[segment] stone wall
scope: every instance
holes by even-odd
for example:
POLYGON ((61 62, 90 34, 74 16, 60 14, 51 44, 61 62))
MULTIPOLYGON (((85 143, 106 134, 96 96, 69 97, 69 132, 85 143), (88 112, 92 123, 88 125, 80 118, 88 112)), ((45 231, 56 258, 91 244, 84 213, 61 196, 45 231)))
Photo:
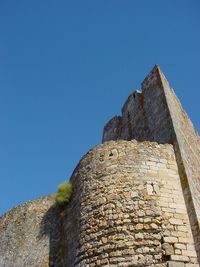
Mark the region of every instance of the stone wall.
POLYGON ((0 218, 0 266, 11 267, 24 267, 28 266, 39 267, 51 266, 58 267, 132 266, 183 267, 198 267, 196 251, 200 254, 200 234, 199 230, 200 204, 199 196, 200 190, 199 176, 200 140, 185 112, 158 66, 154 67, 142 84, 142 92, 137 91, 130 95, 122 109, 122 116, 117 116, 110 120, 104 128, 103 139, 104 143, 91 150, 81 159, 72 176, 73 190, 71 201, 67 206, 60 207, 55 204, 53 196, 44 197, 35 201, 28 202, 13 209, 0 218))
POLYGON ((150 141, 156 141, 160 143, 172 143, 175 137, 174 132, 172 121, 166 99, 165 93, 162 86, 160 75, 158 72, 157 66, 152 71, 147 77, 142 84, 142 92, 134 92, 129 96, 124 105, 122 109, 122 117, 118 116, 116 121, 115 117, 112 119, 105 125, 103 133, 103 142, 105 141, 121 139, 128 140, 135 139, 141 141, 147 140, 150 141), (115 132, 115 135, 111 134, 115 132))
POLYGON ((195 239, 195 243, 199 258, 200 260, 200 156, 199 135, 195 130, 189 118, 183 109, 179 101, 174 92, 170 87, 164 75, 160 73, 161 78, 166 97, 167 103, 169 108, 175 134, 175 140, 174 145, 182 183, 183 190, 187 206, 188 206, 188 211, 195 239))
POLYGON ((200 180, 200 152, 199 137, 186 113, 183 109, 173 90, 170 87, 165 77, 159 67, 156 65, 143 82, 141 87, 142 91, 141 93, 135 92, 129 96, 122 109, 122 117, 118 116, 117 122, 113 119, 108 122, 104 128, 103 141, 122 139, 127 140, 135 139, 138 140, 147 140, 156 141, 159 143, 170 143, 174 145, 181 180, 185 199, 187 206, 193 233, 195 240, 196 249, 200 258, 200 180))
POLYGON ((53 204, 55 204, 53 196, 47 196, 34 201, 30 201, 13 209, 0 218, 0 267, 22 267, 33 266, 37 267, 58 266, 62 266, 62 248, 63 250, 62 241, 63 240, 62 233, 62 222, 61 209, 53 204))
POLYGON ((72 176, 73 190, 71 201, 67 206, 60 207, 55 204, 53 195, 35 201, 31 201, 15 208, 0 218, 0 266, 11 267, 45 267, 49 266, 56 267, 62 267, 122 266, 193 267, 198 267, 197 258, 189 221, 184 200, 174 152, 172 145, 152 142, 141 142, 133 141, 110 141, 98 146, 91 150, 81 159, 72 176))
POLYGON ((70 260, 65 263, 67 267, 77 266, 167 266, 167 264, 179 263, 179 266, 198 266, 194 244, 179 177, 174 151, 172 145, 160 145, 156 143, 146 142, 139 143, 135 141, 111 141, 98 146, 90 151, 80 162, 72 177, 73 182, 79 186, 79 190, 76 189, 73 196, 72 203, 78 202, 80 206, 80 210, 79 221, 76 225, 79 236, 75 262, 70 260))
POLYGON ((0 267, 66 267, 74 266, 80 236, 79 231, 80 201, 79 197, 81 189, 81 185, 77 179, 73 185, 72 201, 68 205, 60 206, 56 204, 54 195, 51 195, 43 197, 34 201, 30 201, 15 208, 0 217, 0 267))

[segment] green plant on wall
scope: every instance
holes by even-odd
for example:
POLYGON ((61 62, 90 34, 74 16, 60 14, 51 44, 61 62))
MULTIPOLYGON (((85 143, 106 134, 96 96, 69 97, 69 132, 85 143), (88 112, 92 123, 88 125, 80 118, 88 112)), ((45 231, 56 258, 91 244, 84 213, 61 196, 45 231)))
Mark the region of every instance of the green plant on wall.
POLYGON ((58 186, 58 190, 55 197, 55 200, 57 204, 62 205, 67 204, 70 200, 72 192, 72 186, 71 182, 65 182, 63 183, 58 186))

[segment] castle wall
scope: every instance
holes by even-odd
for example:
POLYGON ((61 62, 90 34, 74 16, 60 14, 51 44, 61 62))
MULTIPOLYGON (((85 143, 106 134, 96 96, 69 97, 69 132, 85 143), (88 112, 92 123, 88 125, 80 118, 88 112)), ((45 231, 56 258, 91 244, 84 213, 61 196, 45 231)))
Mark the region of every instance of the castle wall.
POLYGON ((71 178, 73 185, 73 191, 70 203, 66 206, 61 207, 55 204, 53 196, 49 196, 33 201, 28 202, 13 209, 0 218, 0 266, 13 267, 33 266, 37 267, 58 266, 76 267, 117 266, 198 267, 196 250, 200 258, 200 176, 200 139, 187 115, 182 108, 180 103, 157 65, 142 83, 142 92, 136 91, 129 96, 122 109, 122 116, 117 116, 110 120, 104 128, 103 139, 105 143, 96 147, 88 152, 80 161, 71 178))
POLYGON ((120 139, 127 140, 135 139, 141 141, 147 140, 150 141, 156 141, 160 143, 172 143, 175 137, 172 121, 166 100, 166 97, 162 85, 160 77, 157 72, 157 68, 156 67, 144 81, 142 85, 142 93, 134 92, 129 96, 122 109, 122 116, 117 116, 118 119, 116 123, 115 117, 108 122, 104 128, 103 135, 103 142, 111 140, 116 140, 120 139), (112 134, 114 131, 115 135, 112 134))
POLYGON ((183 109, 179 101, 174 92, 170 87, 164 75, 161 73, 162 82, 171 116, 173 124, 175 135, 176 136, 174 144, 176 152, 176 155, 179 167, 179 172, 180 172, 183 190, 187 206, 188 206, 188 211, 195 239, 195 243, 199 258, 200 260, 200 153, 199 138, 198 134, 195 130, 189 118, 183 109))
POLYGON ((144 104, 144 100, 143 95, 139 92, 133 92, 129 97, 125 103, 122 109, 122 118, 121 123, 120 134, 122 139, 130 140, 133 139, 133 135, 134 139, 141 140, 146 140, 145 135, 146 137, 146 133, 149 129, 145 126, 147 126, 147 116, 146 116, 144 108, 143 109, 144 104))
POLYGON ((133 93, 126 102, 122 110, 122 115, 120 119, 120 124, 117 125, 112 123, 112 120, 105 126, 103 136, 103 141, 122 139, 127 140, 135 139, 138 140, 147 140, 156 141, 159 143, 170 143, 174 145, 182 185, 187 206, 197 251, 200 259, 200 175, 200 154, 199 137, 186 113, 184 111, 174 92, 170 87, 165 77, 157 65, 154 68, 142 83, 142 92, 139 94, 133 93), (112 132, 118 133, 115 136, 108 134, 112 132))
POLYGON ((116 116, 114 117, 105 125, 103 135, 103 140, 107 141, 112 140, 117 140, 121 133, 121 124, 122 118, 120 116, 116 116))
POLYGON ((135 139, 141 141, 155 141, 159 143, 174 143, 176 137, 175 136, 173 125, 166 99, 166 97, 162 85, 160 77, 157 73, 156 67, 144 81, 142 85, 142 93, 134 92, 129 96, 124 105, 122 109, 122 116, 117 116, 117 122, 115 118, 112 119, 105 125, 103 133, 103 142, 113 140, 128 140, 135 139))
POLYGON ((13 209, 0 218, 0 266, 13 267, 21 267, 30 266, 34 267, 61 266, 73 267, 112 266, 120 266, 197 267, 197 258, 193 239, 185 204, 175 157, 173 146, 168 144, 160 144, 153 142, 140 142, 133 141, 114 141, 106 142, 89 151, 82 159, 74 171, 71 180, 73 184, 73 192, 71 200, 67 206, 60 207, 55 204, 53 196, 46 197, 26 203, 13 209))
MULTIPOLYGON (((174 151, 172 145, 161 145, 149 142, 123 141, 111 141, 98 146, 90 151, 82 159, 72 175, 72 183, 77 186, 71 201, 71 205, 79 206, 79 219, 75 224, 78 241, 74 261, 66 257, 66 266, 70 267, 75 266, 165 266, 178 266, 172 264, 177 263, 181 266, 198 266, 194 244, 179 177, 174 151)), ((73 252, 76 247, 72 247, 73 252)))
POLYGON ((62 234, 61 236, 62 222, 59 207, 54 206, 55 202, 53 196, 47 196, 37 200, 28 202, 15 208, 8 212, 0 218, 0 267, 20 267, 35 266, 39 267, 58 266, 62 266, 62 234))

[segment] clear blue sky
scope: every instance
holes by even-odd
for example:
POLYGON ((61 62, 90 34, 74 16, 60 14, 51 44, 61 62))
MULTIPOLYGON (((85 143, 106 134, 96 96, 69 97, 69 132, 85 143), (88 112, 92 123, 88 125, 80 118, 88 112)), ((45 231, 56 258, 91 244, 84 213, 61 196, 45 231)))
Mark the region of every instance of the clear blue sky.
POLYGON ((119 112, 123 103, 132 91, 140 88, 140 84, 146 75, 156 62, 160 65, 197 129, 200 130, 200 106, 199 102, 200 96, 200 0, 176 0, 172 1, 148 0, 96 0, 72 1, 30 0, 12 1, 1 0, 0 5, 0 157, 0 213, 28 200, 56 191, 58 184, 70 177, 71 173, 81 157, 92 147, 101 142, 102 129, 107 120, 119 112))

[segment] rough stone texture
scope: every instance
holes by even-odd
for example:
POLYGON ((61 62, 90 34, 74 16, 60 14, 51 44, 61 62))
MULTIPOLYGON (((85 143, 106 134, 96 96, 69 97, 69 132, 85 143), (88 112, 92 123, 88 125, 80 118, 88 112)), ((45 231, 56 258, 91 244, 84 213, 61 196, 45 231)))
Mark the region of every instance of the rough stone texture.
POLYGON ((122 117, 118 116, 116 121, 115 117, 109 121, 104 128, 103 141, 122 139, 127 140, 135 139, 138 140, 147 140, 156 141, 159 143, 170 143, 174 145, 179 171, 191 225, 195 241, 196 249, 200 259, 200 172, 200 151, 199 136, 181 105, 174 92, 170 87, 164 75, 158 66, 155 66, 148 76, 146 77, 141 86, 143 92, 135 92, 131 94, 125 103, 122 109, 122 117))
POLYGON ((89 151, 81 160, 74 172, 71 179, 74 189, 71 200, 67 207, 57 207, 52 196, 42 198, 36 201, 29 202, 14 209, 7 213, 1 218, 0 239, 0 266, 14 266, 18 267, 29 266, 65 266, 69 267, 96 266, 166 266, 172 262, 187 264, 196 267, 197 259, 195 248, 185 204, 176 162, 173 146, 169 144, 160 144, 153 142, 140 142, 133 141, 114 141, 106 142, 89 151))
POLYGON ((177 161, 181 178, 182 185, 186 203, 188 207, 188 212, 190 219, 195 240, 196 250, 197 250, 199 259, 200 259, 200 152, 199 137, 186 113, 184 111, 180 103, 173 90, 171 90, 167 81, 163 74, 160 72, 161 77, 163 86, 165 93, 174 129, 175 135, 174 147, 176 152, 177 161))
POLYGON ((110 141, 98 146, 92 150, 81 160, 72 177, 73 183, 78 184, 81 190, 77 190, 72 200, 80 203, 80 210, 79 221, 76 226, 80 235, 78 239, 79 243, 76 255, 75 262, 67 262, 66 266, 156 266, 156 264, 162 264, 162 266, 167 266, 167 262, 171 260, 186 263, 197 263, 196 253, 180 181, 173 146, 168 144, 163 145, 151 142, 139 142, 134 141, 110 141), (190 246, 191 252, 186 248, 190 246), (178 245, 179 250, 175 251, 178 245))
POLYGON ((200 140, 191 123, 157 65, 142 83, 142 92, 135 92, 129 96, 122 110, 122 117, 118 116, 114 117, 104 128, 103 141, 107 141, 91 150, 82 158, 72 175, 73 191, 71 201, 67 206, 59 207, 55 204, 53 196, 44 197, 35 201, 28 202, 13 209, 0 218, 0 266, 11 267, 24 267, 28 266, 39 267, 49 266, 54 267, 138 266, 163 267, 198 267, 196 250, 199 254, 199 226, 198 222, 199 214, 199 166, 200 140))
POLYGON ((79 218, 80 207, 75 207, 80 203, 79 201, 78 192, 81 190, 77 183, 74 188, 78 187, 74 198, 72 194, 73 201, 66 206, 58 206, 56 203, 53 195, 46 196, 34 201, 30 201, 13 209, 0 218, 0 267, 59 267, 74 266, 73 262, 75 262, 76 250, 78 246, 78 239, 80 235, 78 233, 77 222, 79 218))
POLYGON ((54 200, 53 196, 47 196, 34 201, 30 201, 13 209, 0 218, 0 267, 14 267, 37 266, 45 267, 50 266, 59 266, 60 259, 63 258, 59 254, 59 249, 62 249, 62 241, 61 226, 62 222, 61 217, 62 212, 61 212, 60 208, 54 205, 54 200))
POLYGON ((171 267, 185 267, 185 264, 184 263, 174 262, 170 261, 172 262, 169 262, 168 266, 171 267))

